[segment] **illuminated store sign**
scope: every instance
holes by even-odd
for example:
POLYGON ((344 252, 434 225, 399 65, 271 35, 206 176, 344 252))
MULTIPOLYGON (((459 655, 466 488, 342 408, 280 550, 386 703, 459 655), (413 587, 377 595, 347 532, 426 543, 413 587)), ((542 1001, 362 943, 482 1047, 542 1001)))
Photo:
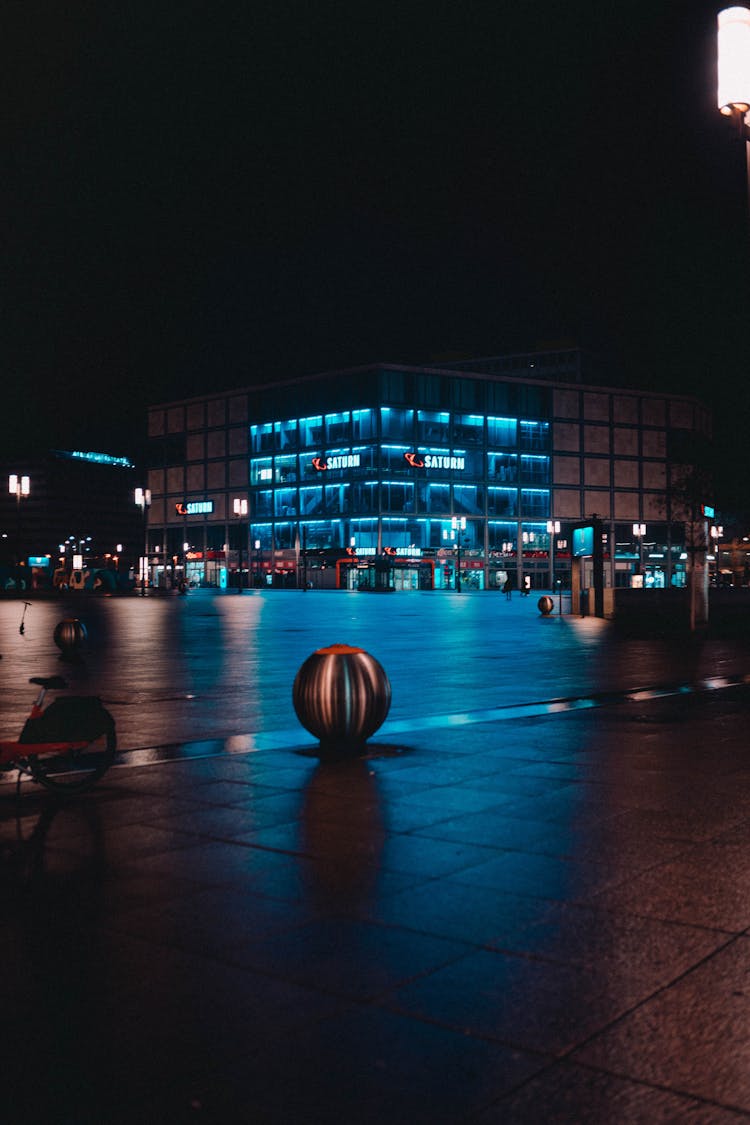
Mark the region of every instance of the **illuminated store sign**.
POLYGON ((175 504, 175 510, 178 516, 186 516, 212 513, 214 509, 213 501, 200 501, 184 503, 185 502, 179 502, 175 504))
POLYGON ((348 454, 336 455, 328 457, 316 457, 312 459, 313 467, 318 471, 322 471, 360 467, 360 454, 348 454))
POLYGON ((415 468, 452 470, 463 471, 465 467, 465 460, 463 456, 436 454, 421 454, 410 452, 405 452, 404 457, 408 464, 415 468))

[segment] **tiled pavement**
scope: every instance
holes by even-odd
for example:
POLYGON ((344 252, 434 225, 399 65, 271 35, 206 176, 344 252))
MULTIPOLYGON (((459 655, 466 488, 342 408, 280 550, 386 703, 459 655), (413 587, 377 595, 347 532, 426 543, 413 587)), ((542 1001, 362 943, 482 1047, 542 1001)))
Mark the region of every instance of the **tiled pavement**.
POLYGON ((124 759, 92 793, 58 807, 36 788, 0 787, 0 835, 4 915, 0 938, 0 996, 4 1033, 0 1118, 7 1125, 169 1125, 173 1123, 472 1123, 726 1123, 750 1119, 750 771, 746 719, 750 688, 473 725, 450 732, 414 728, 398 745, 373 742, 368 758, 323 764, 307 748, 265 749, 139 764, 124 759))

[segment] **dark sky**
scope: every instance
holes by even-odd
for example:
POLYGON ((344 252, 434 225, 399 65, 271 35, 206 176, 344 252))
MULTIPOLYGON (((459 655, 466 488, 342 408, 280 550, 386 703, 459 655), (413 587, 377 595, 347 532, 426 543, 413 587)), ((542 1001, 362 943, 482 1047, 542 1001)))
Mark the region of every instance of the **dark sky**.
POLYGON ((461 2, 340 3, 269 0, 34 3, 12 0, 3 30, 3 262, 2 329, 4 445, 22 451, 29 441, 130 452, 136 447, 148 402, 371 361, 418 362, 453 354, 495 354, 566 338, 598 352, 630 383, 701 394, 716 408, 736 480, 750 417, 749 371, 750 246, 743 150, 715 105, 715 5, 682 0, 461 2))

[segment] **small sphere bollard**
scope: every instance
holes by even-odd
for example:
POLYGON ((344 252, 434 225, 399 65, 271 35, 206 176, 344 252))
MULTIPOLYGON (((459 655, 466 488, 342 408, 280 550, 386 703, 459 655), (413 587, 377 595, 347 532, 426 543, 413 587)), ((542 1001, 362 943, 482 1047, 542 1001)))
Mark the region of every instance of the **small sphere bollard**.
POLYGON ((294 708, 300 723, 320 740, 322 750, 326 753, 356 753, 367 739, 381 726, 389 711, 391 699, 391 686, 384 669, 375 658, 362 649, 342 644, 336 644, 315 651, 301 666, 294 680, 292 695, 294 708))
POLYGON ((552 613, 554 606, 553 599, 547 595, 541 596, 538 601, 538 609, 542 615, 547 616, 552 613))
POLYGON ((75 618, 66 618, 59 622, 55 627, 53 635, 54 643, 63 651, 75 649, 87 640, 87 629, 80 620, 75 618))

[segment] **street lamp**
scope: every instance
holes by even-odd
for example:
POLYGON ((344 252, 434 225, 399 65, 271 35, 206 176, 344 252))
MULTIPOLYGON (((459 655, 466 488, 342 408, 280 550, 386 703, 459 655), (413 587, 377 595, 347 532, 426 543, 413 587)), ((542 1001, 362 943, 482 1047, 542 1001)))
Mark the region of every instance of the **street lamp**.
POLYGON ((550 588, 554 589, 554 537, 560 533, 561 527, 560 521, 556 520, 548 520, 546 524, 546 529, 549 536, 549 552, 550 574, 550 588))
POLYGON ((646 533, 646 525, 643 523, 633 523, 633 534, 636 539, 637 537, 639 548, 639 574, 643 576, 643 538, 646 533))
POLYGON ((443 538, 447 540, 456 541, 456 571, 455 586, 456 592, 461 592, 461 579, 460 575, 461 563, 460 553, 461 547, 461 534, 466 528, 466 517, 458 517, 454 516, 451 520, 451 531, 443 529, 443 538))
POLYGON ((716 586, 719 587, 720 563, 720 540, 723 535, 723 526, 719 525, 710 525, 710 535, 714 545, 713 549, 715 565, 715 576, 716 586))
POLYGON ((141 508, 143 514, 144 534, 144 555, 141 561, 141 596, 145 597, 146 571, 148 564, 148 539, 147 535, 148 517, 148 510, 151 504, 151 490, 139 487, 135 489, 135 505, 141 508))
POLYGON ((259 589, 261 585, 262 571, 261 540, 259 539, 255 539, 254 544, 255 551, 257 552, 257 558, 256 563, 258 571, 256 579, 256 584, 259 589))
POLYGON ((746 141, 747 189, 750 194, 750 10, 743 6, 734 6, 719 12, 717 17, 718 25, 717 45, 718 49, 718 108, 722 114, 731 118, 741 140, 746 141))
MULTIPOLYGON (((243 517, 246 517, 248 512, 248 503, 247 499, 233 498, 233 511, 235 516, 241 521, 243 517)), ((238 593, 242 593, 243 579, 242 565, 243 557, 243 546, 242 548, 244 534, 241 522, 240 521, 239 550, 239 576, 238 593)))
POLYGON ((17 504, 17 526, 16 551, 17 589, 21 588, 22 577, 21 566, 21 501, 28 498, 30 494, 30 477, 27 475, 9 474, 9 494, 15 495, 17 504))

